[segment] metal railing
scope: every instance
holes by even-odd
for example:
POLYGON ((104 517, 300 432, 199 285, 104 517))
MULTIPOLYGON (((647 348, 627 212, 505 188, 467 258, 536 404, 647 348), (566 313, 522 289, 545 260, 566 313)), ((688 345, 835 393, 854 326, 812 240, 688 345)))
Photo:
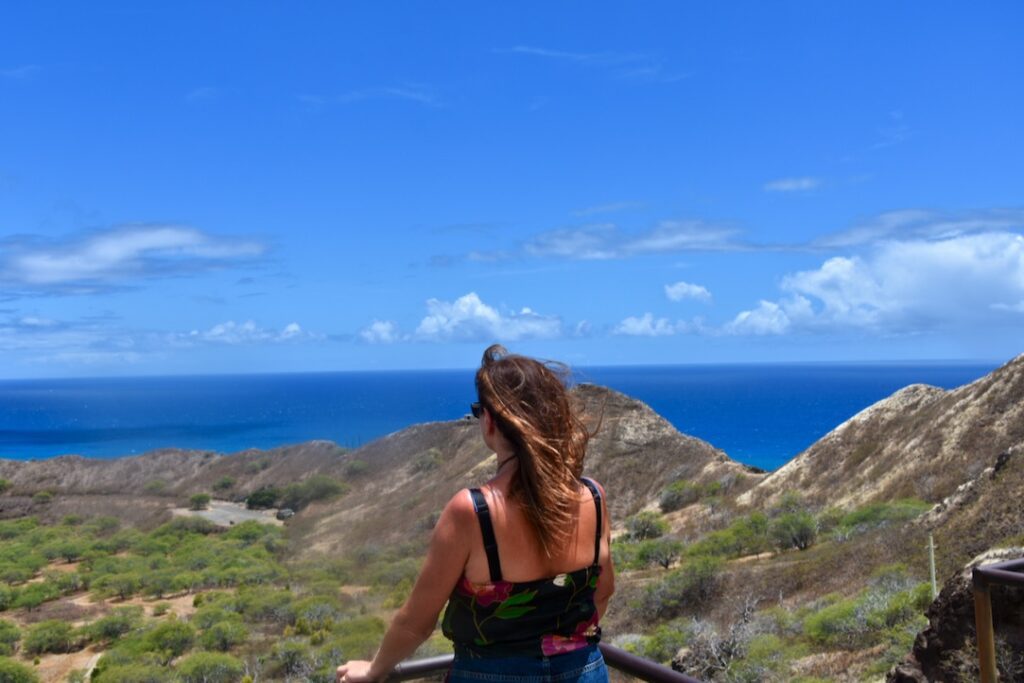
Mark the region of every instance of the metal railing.
MULTIPOLYGON (((599 646, 607 666, 637 678, 654 683, 702 683, 697 679, 693 678, 662 665, 602 642, 599 646)), ((389 681, 406 681, 421 678, 446 671, 453 661, 453 655, 445 655, 417 660, 410 660, 400 663, 389 677, 389 681)))
POLYGON ((992 614, 991 587, 995 585, 1003 585, 1024 586, 1024 559, 1020 559, 973 568, 972 581, 975 609, 978 651, 981 683, 996 683, 998 676, 996 663, 995 640, 992 614))

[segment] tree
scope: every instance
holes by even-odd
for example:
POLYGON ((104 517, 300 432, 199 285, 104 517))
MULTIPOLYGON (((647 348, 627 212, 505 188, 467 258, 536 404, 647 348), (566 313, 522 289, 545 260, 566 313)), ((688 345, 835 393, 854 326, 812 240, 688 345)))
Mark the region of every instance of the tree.
POLYGON ((38 623, 30 627, 23 641, 23 648, 26 653, 34 655, 45 653, 66 653, 73 649, 75 637, 72 626, 64 621, 56 620, 46 620, 38 623))
POLYGON ((784 514, 773 520, 770 530, 770 535, 777 546, 781 549, 796 548, 800 550, 806 550, 814 544, 817 536, 817 526, 814 518, 809 512, 792 512, 784 514))
POLYGON ((59 596, 59 592, 50 582, 43 582, 30 584, 21 590, 14 602, 13 606, 17 608, 24 608, 29 611, 36 609, 45 601, 52 600, 59 596))
POLYGON ((227 654, 210 652, 200 652, 191 655, 181 661, 176 668, 182 683, 233 683, 239 680, 243 674, 243 664, 237 659, 227 654))
MULTIPOLYGON (((18 642, 21 638, 21 634, 16 625, 8 621, 0 620, 0 656, 9 656, 14 654, 18 642)), ((1 675, 0 680, 4 680, 1 675)))
POLYGON ((148 650, 168 654, 167 661, 181 655, 191 647, 195 639, 195 629, 187 623, 171 619, 160 624, 146 635, 145 642, 148 650))
POLYGON ((280 494, 278 490, 271 487, 258 489, 246 498, 246 506, 250 509, 264 509, 274 507, 280 494))
POLYGON ((643 511, 626 520, 626 527, 630 538, 637 541, 661 537, 668 529, 668 524, 660 518, 658 514, 652 511, 643 511))
POLYGON ((112 641, 129 632, 142 622, 142 607, 123 607, 113 609, 110 613, 94 622, 87 627, 88 631, 93 639, 98 640, 112 641))
POLYGON ((204 493, 198 493, 193 495, 189 499, 189 509, 195 511, 206 510, 211 500, 211 495, 204 493))
POLYGON ((669 539, 660 538, 652 540, 643 541, 638 553, 638 560, 645 565, 655 564, 665 569, 669 568, 682 554, 683 546, 681 542, 669 539))
POLYGON ((200 637, 200 641, 204 648, 225 652, 236 646, 245 642, 248 637, 248 632, 244 625, 235 620, 224 620, 216 623, 209 627, 200 637))
POLYGON ((30 669, 11 659, 4 657, 0 657, 0 681, 7 683, 39 683, 38 676, 30 669))

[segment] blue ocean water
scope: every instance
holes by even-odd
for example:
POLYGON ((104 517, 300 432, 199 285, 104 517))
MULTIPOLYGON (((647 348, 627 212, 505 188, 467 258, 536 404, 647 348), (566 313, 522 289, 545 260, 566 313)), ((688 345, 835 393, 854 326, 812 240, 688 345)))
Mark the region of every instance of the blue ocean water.
MULTIPOLYGON (((137 454, 163 446, 233 452, 326 438, 351 448, 418 422, 455 419, 464 415, 475 396, 471 370, 261 375, 0 381, 0 458, 36 459, 71 453, 103 458, 137 454)), ((576 369, 577 380, 604 384, 642 400, 684 432, 708 441, 739 461, 774 470, 857 411, 911 383, 925 383, 952 389, 990 372, 995 365, 969 364, 795 364, 791 365, 744 365, 600 367, 576 369)))

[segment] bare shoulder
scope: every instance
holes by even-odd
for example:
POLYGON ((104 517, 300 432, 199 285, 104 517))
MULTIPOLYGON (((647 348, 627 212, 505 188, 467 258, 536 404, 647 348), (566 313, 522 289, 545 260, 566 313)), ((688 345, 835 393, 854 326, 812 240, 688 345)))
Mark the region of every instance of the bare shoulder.
POLYGON ((592 483, 596 486, 602 497, 605 497, 606 494, 603 485, 594 478, 588 476, 584 478, 592 483))
POLYGON ((469 489, 461 489, 453 495, 446 505, 442 513, 442 518, 451 524, 459 528, 464 528, 465 525, 475 522, 476 516, 474 505, 470 494, 469 489))

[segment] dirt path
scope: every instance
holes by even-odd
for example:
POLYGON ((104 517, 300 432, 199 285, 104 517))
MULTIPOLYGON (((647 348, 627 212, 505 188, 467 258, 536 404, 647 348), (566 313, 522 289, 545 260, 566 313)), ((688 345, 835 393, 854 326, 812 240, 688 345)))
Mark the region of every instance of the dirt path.
POLYGON ((184 508, 177 508, 170 510, 174 516, 197 516, 202 517, 220 526, 229 526, 246 521, 257 521, 261 523, 283 526, 283 522, 275 518, 276 510, 249 510, 243 504, 224 501, 210 501, 208 510, 195 511, 184 508))

